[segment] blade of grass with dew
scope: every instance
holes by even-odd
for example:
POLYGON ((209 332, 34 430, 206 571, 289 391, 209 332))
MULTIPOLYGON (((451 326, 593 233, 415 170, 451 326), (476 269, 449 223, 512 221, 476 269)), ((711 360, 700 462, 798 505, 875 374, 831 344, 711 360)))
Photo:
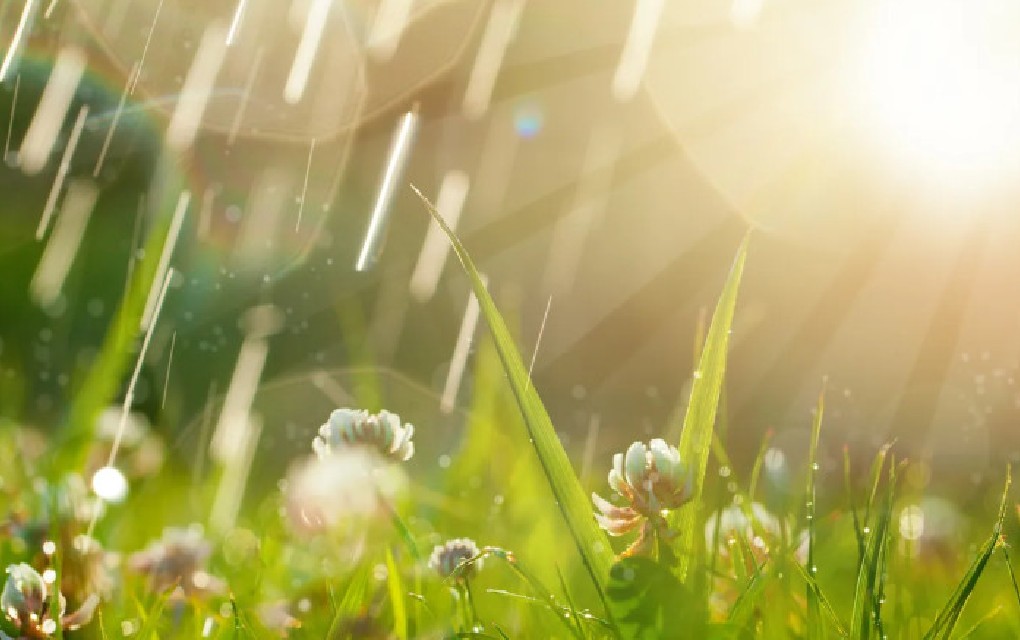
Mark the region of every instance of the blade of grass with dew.
POLYGON ((864 507, 863 523, 866 528, 871 517, 871 513, 878 491, 885 463, 892 445, 891 443, 887 443, 880 448, 875 457, 872 464, 870 476, 871 480, 869 497, 864 507))
POLYGON ((1001 544, 1002 529, 1008 501, 1011 481, 1011 469, 1007 467, 1006 478, 998 513, 991 535, 982 546, 974 560, 949 599, 940 611, 931 627, 925 635, 925 640, 937 638, 949 638, 969 598, 994 551, 1001 544))
POLYGON ((612 561, 612 551, 607 537, 595 522, 590 501, 579 481, 540 398, 532 385, 526 368, 499 311, 482 281, 479 273, 465 248, 430 201, 416 188, 411 186, 425 205, 432 218, 446 235, 470 280, 482 314, 489 328, 533 445, 561 513, 566 523, 582 561, 600 598, 605 606, 605 587, 612 561))
POLYGON ((692 499, 670 523, 679 525, 677 556, 679 560, 677 573, 681 580, 685 580, 690 569, 698 538, 699 515, 708 459, 725 371, 729 338, 739 286, 745 262, 749 240, 749 236, 742 241, 715 310, 700 358, 679 442, 680 458, 687 464, 693 475, 692 499))
MULTIPOLYGON (((809 448, 806 499, 806 514, 808 538, 807 561, 807 571, 813 575, 817 570, 815 563, 816 547, 816 532, 815 528, 816 510, 816 494, 817 454, 824 411, 825 390, 824 385, 817 402, 812 428, 809 448)), ((819 638, 823 637, 820 619, 819 603, 814 589, 807 585, 806 590, 807 616, 807 626, 808 638, 819 638)))
POLYGON ((820 606, 821 610, 825 613, 836 632, 839 636, 844 638, 848 637, 848 633, 844 624, 840 619, 828 598, 824 595, 814 576, 810 575, 805 568, 798 563, 793 563, 791 565, 805 582, 808 588, 812 590, 820 606))
POLYGON ((737 597, 730 611, 727 622, 737 632, 748 630, 747 625, 760 601, 766 584, 766 578, 767 560, 758 566, 737 597))
POLYGON ((858 565, 862 563, 864 554, 865 546, 864 537, 860 520, 853 496, 853 490, 851 474, 851 465, 848 446, 844 445, 843 452, 844 483, 847 501, 847 508, 851 514, 853 527, 857 546, 857 559, 858 565))
MULTIPOLYGON (((871 637, 873 625, 880 624, 876 617, 875 600, 877 577, 880 567, 880 558, 883 546, 886 542, 886 537, 890 535, 889 524, 891 518, 892 504, 896 481, 896 468, 895 461, 888 468, 885 508, 878 515, 874 529, 868 533, 864 561, 859 566, 854 595, 850 634, 851 638, 865 640, 871 637)), ((880 483, 882 474, 878 473, 875 477, 873 487, 875 494, 880 483)), ((882 462, 875 460, 880 471, 884 464, 884 452, 879 452, 882 462)))
POLYGON ((556 570, 562 592, 567 605, 568 611, 567 615, 573 623, 576 630, 576 636, 579 640, 583 640, 587 638, 587 634, 585 633, 575 605, 570 595, 569 588, 561 570, 557 566, 556 570))
POLYGON ((897 467, 894 460, 890 467, 890 475, 888 493, 884 508, 883 517, 885 524, 885 534, 881 538, 879 546, 874 580, 875 584, 872 602, 874 623, 877 637, 881 639, 887 637, 885 630, 883 612, 883 606, 885 602, 885 591, 891 543, 894 533, 892 525, 896 486, 896 479, 906 466, 906 461, 901 461, 897 467))

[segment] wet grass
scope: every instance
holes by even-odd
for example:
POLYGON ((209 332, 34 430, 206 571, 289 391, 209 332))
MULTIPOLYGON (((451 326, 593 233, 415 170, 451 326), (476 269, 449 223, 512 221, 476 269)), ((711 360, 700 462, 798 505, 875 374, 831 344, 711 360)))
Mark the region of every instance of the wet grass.
MULTIPOLYGON (((39 629, 9 612, 54 611, 59 599, 54 589, 34 604, 25 584, 7 584, 2 630, 9 636, 262 638, 431 637, 498 638, 885 638, 1014 637, 1020 634, 1020 597, 1003 532, 1013 514, 1008 469, 996 512, 986 514, 980 505, 963 511, 991 533, 973 540, 960 530, 935 536, 912 517, 917 495, 903 489, 912 467, 890 446, 878 449, 862 482, 846 453, 842 472, 824 452, 840 449, 837 436, 824 430, 824 393, 815 410, 807 456, 800 466, 779 459, 766 437, 751 469, 733 469, 717 426, 724 397, 727 345, 749 242, 742 244, 704 337, 679 439, 672 444, 684 469, 683 504, 660 510, 660 465, 644 476, 628 455, 625 478, 643 478, 618 493, 616 507, 633 506, 641 528, 612 540, 596 523, 590 492, 608 493, 604 479, 588 487, 575 471, 580 452, 565 448, 520 356, 512 331, 489 294, 468 253, 426 199, 425 206, 450 237, 489 328, 474 352, 472 390, 460 446, 440 470, 421 475, 401 460, 382 462, 368 476, 332 476, 325 501, 304 503, 296 480, 245 505, 232 527, 180 530, 150 547, 166 526, 182 527, 209 509, 225 472, 214 465, 198 478, 171 463, 149 479, 134 481, 126 504, 109 506, 97 521, 92 542, 84 539, 92 516, 80 511, 94 500, 74 479, 88 476, 98 443, 90 432, 100 410, 114 399, 139 342, 138 318, 155 269, 141 266, 95 367, 68 412, 68 423, 43 445, 32 445, 34 434, 9 421, 0 432, 4 534, 0 557, 6 566, 26 561, 51 583, 60 583, 71 614, 95 593, 103 600, 82 629, 39 629), (776 500, 769 490, 769 475, 778 471, 796 478, 796 499, 776 500), (470 553, 438 562, 435 546, 465 537, 478 543, 470 553), (377 474, 392 471, 404 480, 391 492, 377 474), (345 505, 359 494, 372 497, 370 510, 345 505), (639 544, 623 557, 636 536, 648 536, 654 544, 639 544)), ((377 386, 368 384, 370 409, 386 400, 377 386)), ((614 466, 608 459, 599 461, 604 473, 614 466)))

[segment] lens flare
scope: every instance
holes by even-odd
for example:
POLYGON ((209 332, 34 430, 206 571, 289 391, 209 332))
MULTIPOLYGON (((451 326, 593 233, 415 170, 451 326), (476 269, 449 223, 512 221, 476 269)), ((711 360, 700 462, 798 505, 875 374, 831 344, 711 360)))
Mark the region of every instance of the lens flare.
POLYGON ((1006 26, 1018 11, 1003 0, 983 0, 976 2, 902 0, 879 4, 868 25, 860 69, 861 94, 881 144, 909 169, 923 172, 935 180, 969 183, 997 181, 1010 166, 1020 165, 1016 152, 1020 141, 1020 52, 1015 35, 1006 26))

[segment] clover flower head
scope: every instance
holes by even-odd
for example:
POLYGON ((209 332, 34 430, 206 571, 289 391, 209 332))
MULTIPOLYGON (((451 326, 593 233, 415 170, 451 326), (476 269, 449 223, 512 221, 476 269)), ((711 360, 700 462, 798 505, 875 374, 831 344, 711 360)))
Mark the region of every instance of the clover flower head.
POLYGON ((62 594, 56 593, 60 611, 50 612, 51 600, 50 590, 45 579, 30 565, 26 563, 8 565, 6 572, 7 579, 0 597, 0 607, 8 620, 19 626, 21 637, 28 638, 43 638, 50 637, 60 628, 67 630, 74 630, 89 622, 99 601, 97 596, 91 594, 76 611, 65 616, 66 600, 62 594))
POLYGON ((31 566, 25 563, 7 566, 7 578, 0 599, 0 607, 9 620, 16 624, 34 623, 40 624, 46 612, 49 602, 47 585, 40 574, 31 566))
POLYGON ((412 439, 414 428, 410 423, 402 425, 399 415, 383 410, 376 414, 371 414, 364 410, 342 408, 333 411, 327 422, 320 427, 318 435, 313 442, 313 449, 320 458, 335 453, 341 449, 359 445, 374 449, 384 456, 397 461, 407 461, 413 456, 414 450, 412 439))
MULTIPOLYGON (((428 560, 428 566, 444 578, 448 578, 452 576, 457 568, 464 562, 479 555, 480 551, 474 540, 466 538, 455 538, 447 541, 443 544, 435 546, 428 560)), ((482 567, 482 560, 480 559, 465 567, 457 577, 466 578, 471 576, 482 567)))
POLYGON ((600 526, 611 535, 618 536, 635 529, 649 520, 659 521, 664 511, 679 508, 691 498, 691 477, 681 460, 678 449, 661 439, 653 439, 647 445, 642 442, 633 442, 624 454, 614 454, 614 465, 608 476, 609 486, 627 503, 622 506, 615 505, 597 494, 591 494, 597 510, 595 517, 600 526))
POLYGON ((274 601, 260 604, 256 610, 259 619, 266 628, 285 638, 289 636, 289 631, 301 628, 301 622, 291 614, 291 605, 286 601, 274 601))
POLYGON ((776 516, 760 503, 731 504, 708 517, 705 527, 706 548, 712 549, 715 545, 716 564, 709 595, 709 609, 714 620, 725 620, 744 589, 738 576, 754 572, 767 561, 777 548, 784 544, 791 545, 794 558, 802 565, 806 563, 808 535, 806 530, 794 536, 791 523, 776 516))
POLYGON ((224 590, 224 586, 219 578, 212 576, 205 571, 206 562, 213 551, 211 545, 205 538, 201 526, 193 525, 186 528, 169 527, 165 529, 162 538, 152 543, 144 550, 134 553, 129 559, 129 565, 132 569, 149 577, 152 590, 161 591, 174 587, 174 596, 202 596, 218 593, 224 590))
POLYGON ((728 558, 731 547, 739 542, 746 543, 756 561, 761 562, 768 556, 771 548, 789 534, 789 527, 762 505, 753 501, 749 506, 730 505, 708 519, 705 526, 706 546, 710 549, 717 539, 719 557, 728 558))

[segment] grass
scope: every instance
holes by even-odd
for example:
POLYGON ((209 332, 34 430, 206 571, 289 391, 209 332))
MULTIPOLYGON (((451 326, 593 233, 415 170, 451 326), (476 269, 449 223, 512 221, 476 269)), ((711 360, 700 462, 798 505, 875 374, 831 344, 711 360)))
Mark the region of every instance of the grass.
MULTIPOLYGON (((823 429, 824 393, 818 397, 805 459, 799 466, 778 460, 768 435, 747 474, 731 466, 717 422, 724 411, 728 340, 749 243, 742 243, 704 336, 676 450, 686 484, 662 500, 684 497, 665 514, 625 493, 616 507, 635 506, 640 528, 614 542, 596 522, 590 492, 608 495, 604 479, 586 487, 554 427, 517 347, 512 330, 487 290, 467 251, 424 196, 426 209, 452 241, 489 329, 474 353, 472 391, 460 446, 437 472, 402 462, 377 463, 370 475, 329 486, 324 502, 294 503, 300 484, 290 474, 287 489, 249 498, 232 529, 196 529, 148 548, 165 527, 205 521, 222 474, 216 471, 198 475, 171 461, 152 477, 133 480, 127 503, 109 506, 94 530, 104 554, 86 556, 80 543, 89 519, 76 512, 89 499, 74 483, 101 447, 87 427, 124 381, 137 340, 137 317, 155 270, 140 267, 96 365, 71 404, 69 425, 50 440, 50 457, 31 454, 32 433, 10 420, 0 432, 3 508, 7 534, 0 542, 0 561, 53 570, 72 612, 95 592, 103 597, 95 616, 79 630, 56 628, 53 637, 230 638, 456 637, 461 638, 891 638, 1008 637, 1020 634, 1020 597, 1003 532, 1014 525, 1009 470, 994 514, 975 508, 969 515, 992 524, 986 537, 973 541, 958 531, 947 539, 925 538, 908 518, 917 497, 906 490, 911 468, 890 445, 878 450, 862 483, 845 448, 841 482, 828 454, 839 443, 823 429), (794 499, 780 499, 771 477, 778 470, 798 478, 794 499), (471 538, 478 548, 447 557, 432 548, 452 539, 471 538), (659 542, 618 557, 637 534, 659 542), (351 503, 337 520, 315 519, 346 501, 351 503), (392 472, 400 488, 390 491, 379 474, 392 472), (56 553, 43 553, 43 541, 56 542, 56 553)), ((359 385, 370 410, 386 404, 384 387, 361 375, 359 385)), ((8 637, 43 637, 47 634, 8 615, 0 626, 8 637)), ((9 584, 4 607, 28 607, 9 584)), ((148 246, 159 247, 167 228, 158 226, 148 246)), ((59 597, 50 589, 49 611, 59 597)), ((638 473, 628 459, 627 478, 638 473)))

